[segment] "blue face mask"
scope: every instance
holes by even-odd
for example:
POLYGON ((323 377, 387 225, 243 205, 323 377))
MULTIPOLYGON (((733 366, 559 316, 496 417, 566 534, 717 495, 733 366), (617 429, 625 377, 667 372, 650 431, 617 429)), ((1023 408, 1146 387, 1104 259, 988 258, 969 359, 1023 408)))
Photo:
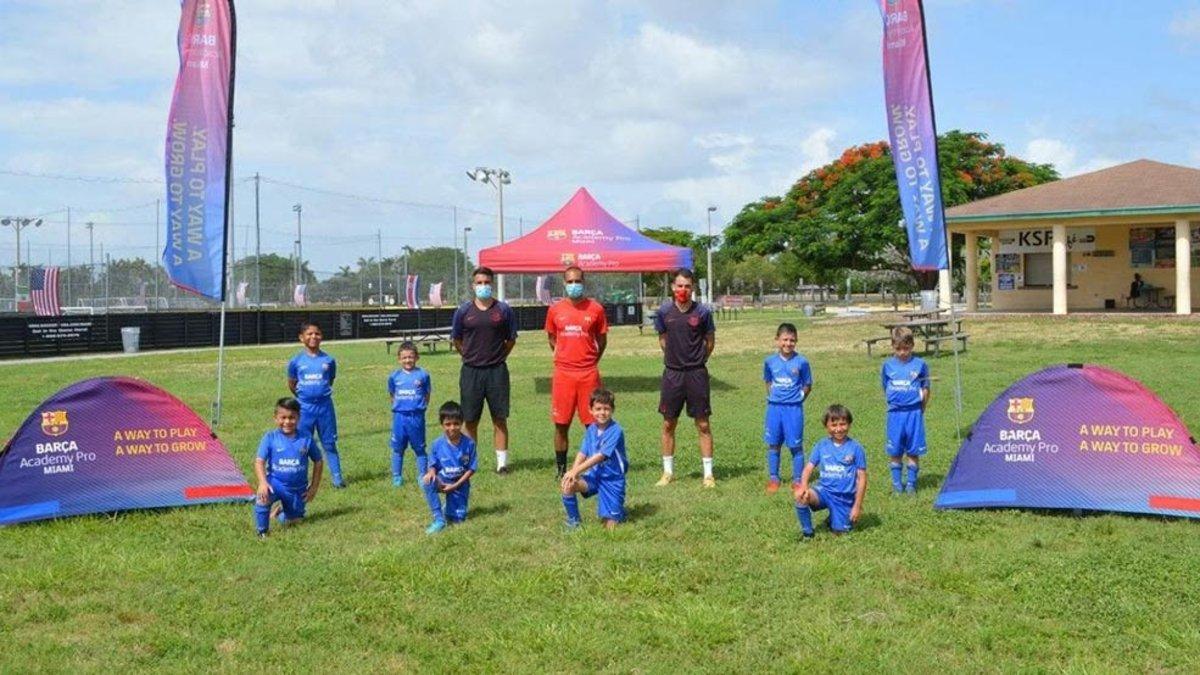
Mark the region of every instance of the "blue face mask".
POLYGON ((474 288, 475 295, 478 299, 485 300, 492 298, 493 291, 491 284, 485 284, 483 285, 476 285, 474 288))
POLYGON ((567 296, 572 299, 578 299, 583 297, 584 293, 584 288, 582 282, 569 282, 565 284, 567 296))

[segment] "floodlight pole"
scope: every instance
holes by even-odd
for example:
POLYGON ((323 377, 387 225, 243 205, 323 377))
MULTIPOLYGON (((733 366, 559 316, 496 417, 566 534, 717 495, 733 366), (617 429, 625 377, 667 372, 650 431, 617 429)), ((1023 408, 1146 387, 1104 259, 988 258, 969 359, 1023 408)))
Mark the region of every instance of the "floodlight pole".
POLYGON ((712 237, 711 214, 718 209, 716 206, 708 206, 706 211, 707 219, 707 228, 708 240, 706 248, 706 275, 708 279, 707 298, 706 302, 711 305, 713 301, 713 295, 715 278, 713 269, 712 248, 713 241, 712 237))
POLYGON ((40 227, 43 222, 41 218, 31 218, 7 217, 0 220, 0 225, 9 226, 13 228, 16 236, 16 263, 13 270, 14 292, 14 306, 13 311, 16 313, 19 301, 19 269, 21 265, 21 230, 31 226, 34 227, 40 227))
MULTIPOLYGON (((465 173, 474 181, 492 185, 497 190, 498 200, 498 217, 499 244, 505 244, 504 227, 503 186, 511 183, 511 175, 507 170, 482 167, 477 167, 473 170, 465 173)), ((501 301, 505 300, 505 287, 504 283, 505 275, 501 274, 496 277, 497 297, 501 301)))

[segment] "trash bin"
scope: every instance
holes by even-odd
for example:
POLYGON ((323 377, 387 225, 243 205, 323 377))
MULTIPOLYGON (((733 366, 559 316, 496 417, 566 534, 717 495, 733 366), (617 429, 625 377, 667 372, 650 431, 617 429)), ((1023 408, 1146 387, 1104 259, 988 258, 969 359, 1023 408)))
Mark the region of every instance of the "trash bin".
POLYGON ((922 290, 920 293, 920 307, 922 311, 929 310, 937 310, 939 303, 938 290, 922 290))
POLYGON ((814 316, 815 312, 815 307, 811 304, 805 304, 803 307, 803 315, 806 317, 810 317, 814 316))
POLYGON ((121 334, 123 347, 123 351, 128 354, 138 353, 140 344, 140 327, 125 327, 121 328, 121 334))

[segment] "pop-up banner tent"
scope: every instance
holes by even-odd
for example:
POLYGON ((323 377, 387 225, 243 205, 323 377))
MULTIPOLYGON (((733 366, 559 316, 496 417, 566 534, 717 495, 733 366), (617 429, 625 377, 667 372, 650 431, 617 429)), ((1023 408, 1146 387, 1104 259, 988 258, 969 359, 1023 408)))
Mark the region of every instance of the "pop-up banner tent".
POLYGON ((688 248, 668 245, 654 240, 626 226, 604 210, 584 188, 580 188, 568 202, 548 220, 532 232, 511 242, 481 250, 479 254, 480 264, 497 272, 512 273, 557 272, 573 264, 588 272, 661 272, 683 267, 692 268, 692 251, 688 248))
POLYGON ((179 506, 202 503, 249 500, 254 493, 220 441, 214 437, 209 427, 179 399, 145 381, 122 377, 103 377, 76 382, 50 397, 29 416, 5 446, 0 457, 0 525, 44 519, 123 510, 179 506))
POLYGON ((1001 394, 983 413, 958 452, 934 506, 940 508, 1011 507, 1083 509, 1200 517, 1200 450, 1179 417, 1149 389, 1124 374, 1096 365, 1059 365, 1028 375, 1001 394))

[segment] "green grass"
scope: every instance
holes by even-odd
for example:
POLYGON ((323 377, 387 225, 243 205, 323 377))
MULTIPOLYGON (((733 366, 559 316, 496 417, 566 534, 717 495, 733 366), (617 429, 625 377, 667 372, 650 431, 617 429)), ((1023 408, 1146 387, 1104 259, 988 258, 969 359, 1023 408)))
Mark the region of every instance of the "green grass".
MULTIPOLYGON (((811 359, 816 385, 808 406, 807 445, 819 437, 818 411, 835 400, 849 405, 858 418, 852 432, 868 449, 870 481, 862 526, 851 535, 800 544, 787 493, 764 496, 761 363, 781 314, 751 314, 719 326, 717 353, 712 357, 718 489, 701 490, 694 429, 682 426, 675 486, 658 490, 657 341, 630 328, 615 328, 602 369, 618 391, 617 418, 628 432, 630 522, 611 534, 595 524, 567 535, 554 482, 546 386, 551 361, 542 335, 526 332, 512 358, 514 475, 496 478, 490 452, 482 452, 468 523, 430 539, 422 533, 429 516, 415 486, 390 487, 385 378, 394 365, 379 343, 326 344, 341 366, 335 394, 350 490, 321 489, 306 523, 256 541, 249 505, 223 505, 76 518, 0 529, 0 670, 414 670, 561 671, 942 670, 1194 671, 1200 668, 1200 524, 1186 520, 1010 510, 937 512, 930 506, 955 451, 952 358, 931 362, 938 381, 928 418, 932 451, 924 464, 921 494, 912 499, 889 497, 876 358, 869 361, 855 341, 879 332, 878 320, 801 323, 800 349, 811 359)), ((1068 361, 1098 362, 1127 372, 1160 393, 1194 430, 1200 427, 1195 365, 1200 357, 1200 324, 1158 318, 968 320, 972 348, 962 359, 966 426, 1007 384, 1044 365, 1068 361)), ((0 366, 0 437, 6 437, 43 398, 76 379, 103 374, 133 374, 163 386, 206 415, 213 391, 214 351, 0 366)), ((248 476, 258 437, 271 426, 271 402, 284 392, 283 367, 292 346, 230 350, 223 438, 248 476)), ((434 404, 457 395, 457 357, 444 353, 421 358, 434 377, 434 404)), ((487 422, 480 448, 491 448, 487 422)))

